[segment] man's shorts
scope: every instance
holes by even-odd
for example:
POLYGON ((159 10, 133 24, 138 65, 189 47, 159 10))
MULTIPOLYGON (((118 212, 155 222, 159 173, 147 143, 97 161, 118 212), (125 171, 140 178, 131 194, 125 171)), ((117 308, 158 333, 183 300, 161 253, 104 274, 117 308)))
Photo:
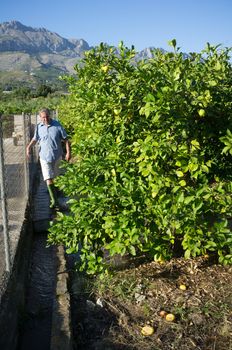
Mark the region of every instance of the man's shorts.
POLYGON ((60 172, 59 169, 60 162, 62 158, 60 158, 57 160, 52 162, 48 162, 42 159, 40 159, 41 168, 43 176, 44 181, 48 180, 49 179, 53 179, 57 176, 58 176, 60 172))

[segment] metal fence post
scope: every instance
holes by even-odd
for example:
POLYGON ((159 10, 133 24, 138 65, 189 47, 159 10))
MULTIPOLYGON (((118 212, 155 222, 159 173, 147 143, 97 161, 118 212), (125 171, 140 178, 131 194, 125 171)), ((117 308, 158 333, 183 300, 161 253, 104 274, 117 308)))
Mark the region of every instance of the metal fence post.
POLYGON ((26 151, 27 141, 27 131, 28 121, 28 119, 26 124, 26 120, 25 113, 22 113, 23 123, 23 146, 24 148, 23 152, 24 156, 24 169, 25 187, 25 196, 27 201, 29 197, 29 170, 27 156, 26 151))
POLYGON ((2 216, 3 227, 4 245, 5 257, 6 271, 10 273, 10 252, 9 235, 8 220, 7 209, 6 192, 5 187, 5 183, 4 160, 3 138, 3 134, 2 119, 0 114, 0 190, 1 196, 2 216))

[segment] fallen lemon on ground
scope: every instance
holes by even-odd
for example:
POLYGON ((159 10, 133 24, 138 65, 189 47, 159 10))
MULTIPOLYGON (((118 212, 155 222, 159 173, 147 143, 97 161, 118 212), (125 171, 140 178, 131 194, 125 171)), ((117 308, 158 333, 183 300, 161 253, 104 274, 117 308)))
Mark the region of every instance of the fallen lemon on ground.
POLYGON ((167 313, 166 311, 162 310, 161 310, 159 314, 161 317, 166 317, 167 313))
POLYGON ((151 326, 148 325, 144 326, 141 330, 141 334, 145 336, 151 336, 154 332, 154 328, 151 326))
POLYGON ((186 285, 182 284, 179 286, 179 289, 183 290, 183 291, 187 289, 186 285))
POLYGON ((175 315, 170 313, 168 314, 167 314, 165 318, 167 320, 165 321, 172 322, 175 320, 175 315))

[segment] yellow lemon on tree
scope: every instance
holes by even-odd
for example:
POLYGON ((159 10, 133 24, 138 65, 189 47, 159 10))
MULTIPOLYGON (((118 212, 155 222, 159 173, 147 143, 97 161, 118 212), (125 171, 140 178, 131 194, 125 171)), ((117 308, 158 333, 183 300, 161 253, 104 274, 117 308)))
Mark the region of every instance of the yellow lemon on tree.
POLYGON ((116 109, 115 107, 114 112, 114 114, 117 115, 121 114, 120 113, 120 109, 116 109))
POLYGON ((106 73, 107 71, 108 73, 109 67, 108 65, 107 65, 105 65, 101 67, 101 70, 106 73))
POLYGON ((205 110, 204 109, 200 109, 199 108, 198 113, 200 117, 204 117, 205 115, 205 110))

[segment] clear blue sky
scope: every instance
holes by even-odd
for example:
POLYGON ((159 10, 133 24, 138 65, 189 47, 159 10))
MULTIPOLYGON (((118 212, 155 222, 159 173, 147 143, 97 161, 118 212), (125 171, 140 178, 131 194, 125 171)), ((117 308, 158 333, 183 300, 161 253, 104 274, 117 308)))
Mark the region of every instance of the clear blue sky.
POLYGON ((121 40, 129 47, 134 44, 136 52, 150 46, 170 49, 167 42, 175 38, 182 52, 201 51, 208 41, 211 45, 221 44, 225 47, 232 47, 232 0, 226 0, 67 0, 63 1, 57 0, 2 0, 0 6, 0 23, 16 19, 25 25, 38 28, 43 27, 66 38, 85 39, 91 47, 103 42, 117 46, 121 40))

